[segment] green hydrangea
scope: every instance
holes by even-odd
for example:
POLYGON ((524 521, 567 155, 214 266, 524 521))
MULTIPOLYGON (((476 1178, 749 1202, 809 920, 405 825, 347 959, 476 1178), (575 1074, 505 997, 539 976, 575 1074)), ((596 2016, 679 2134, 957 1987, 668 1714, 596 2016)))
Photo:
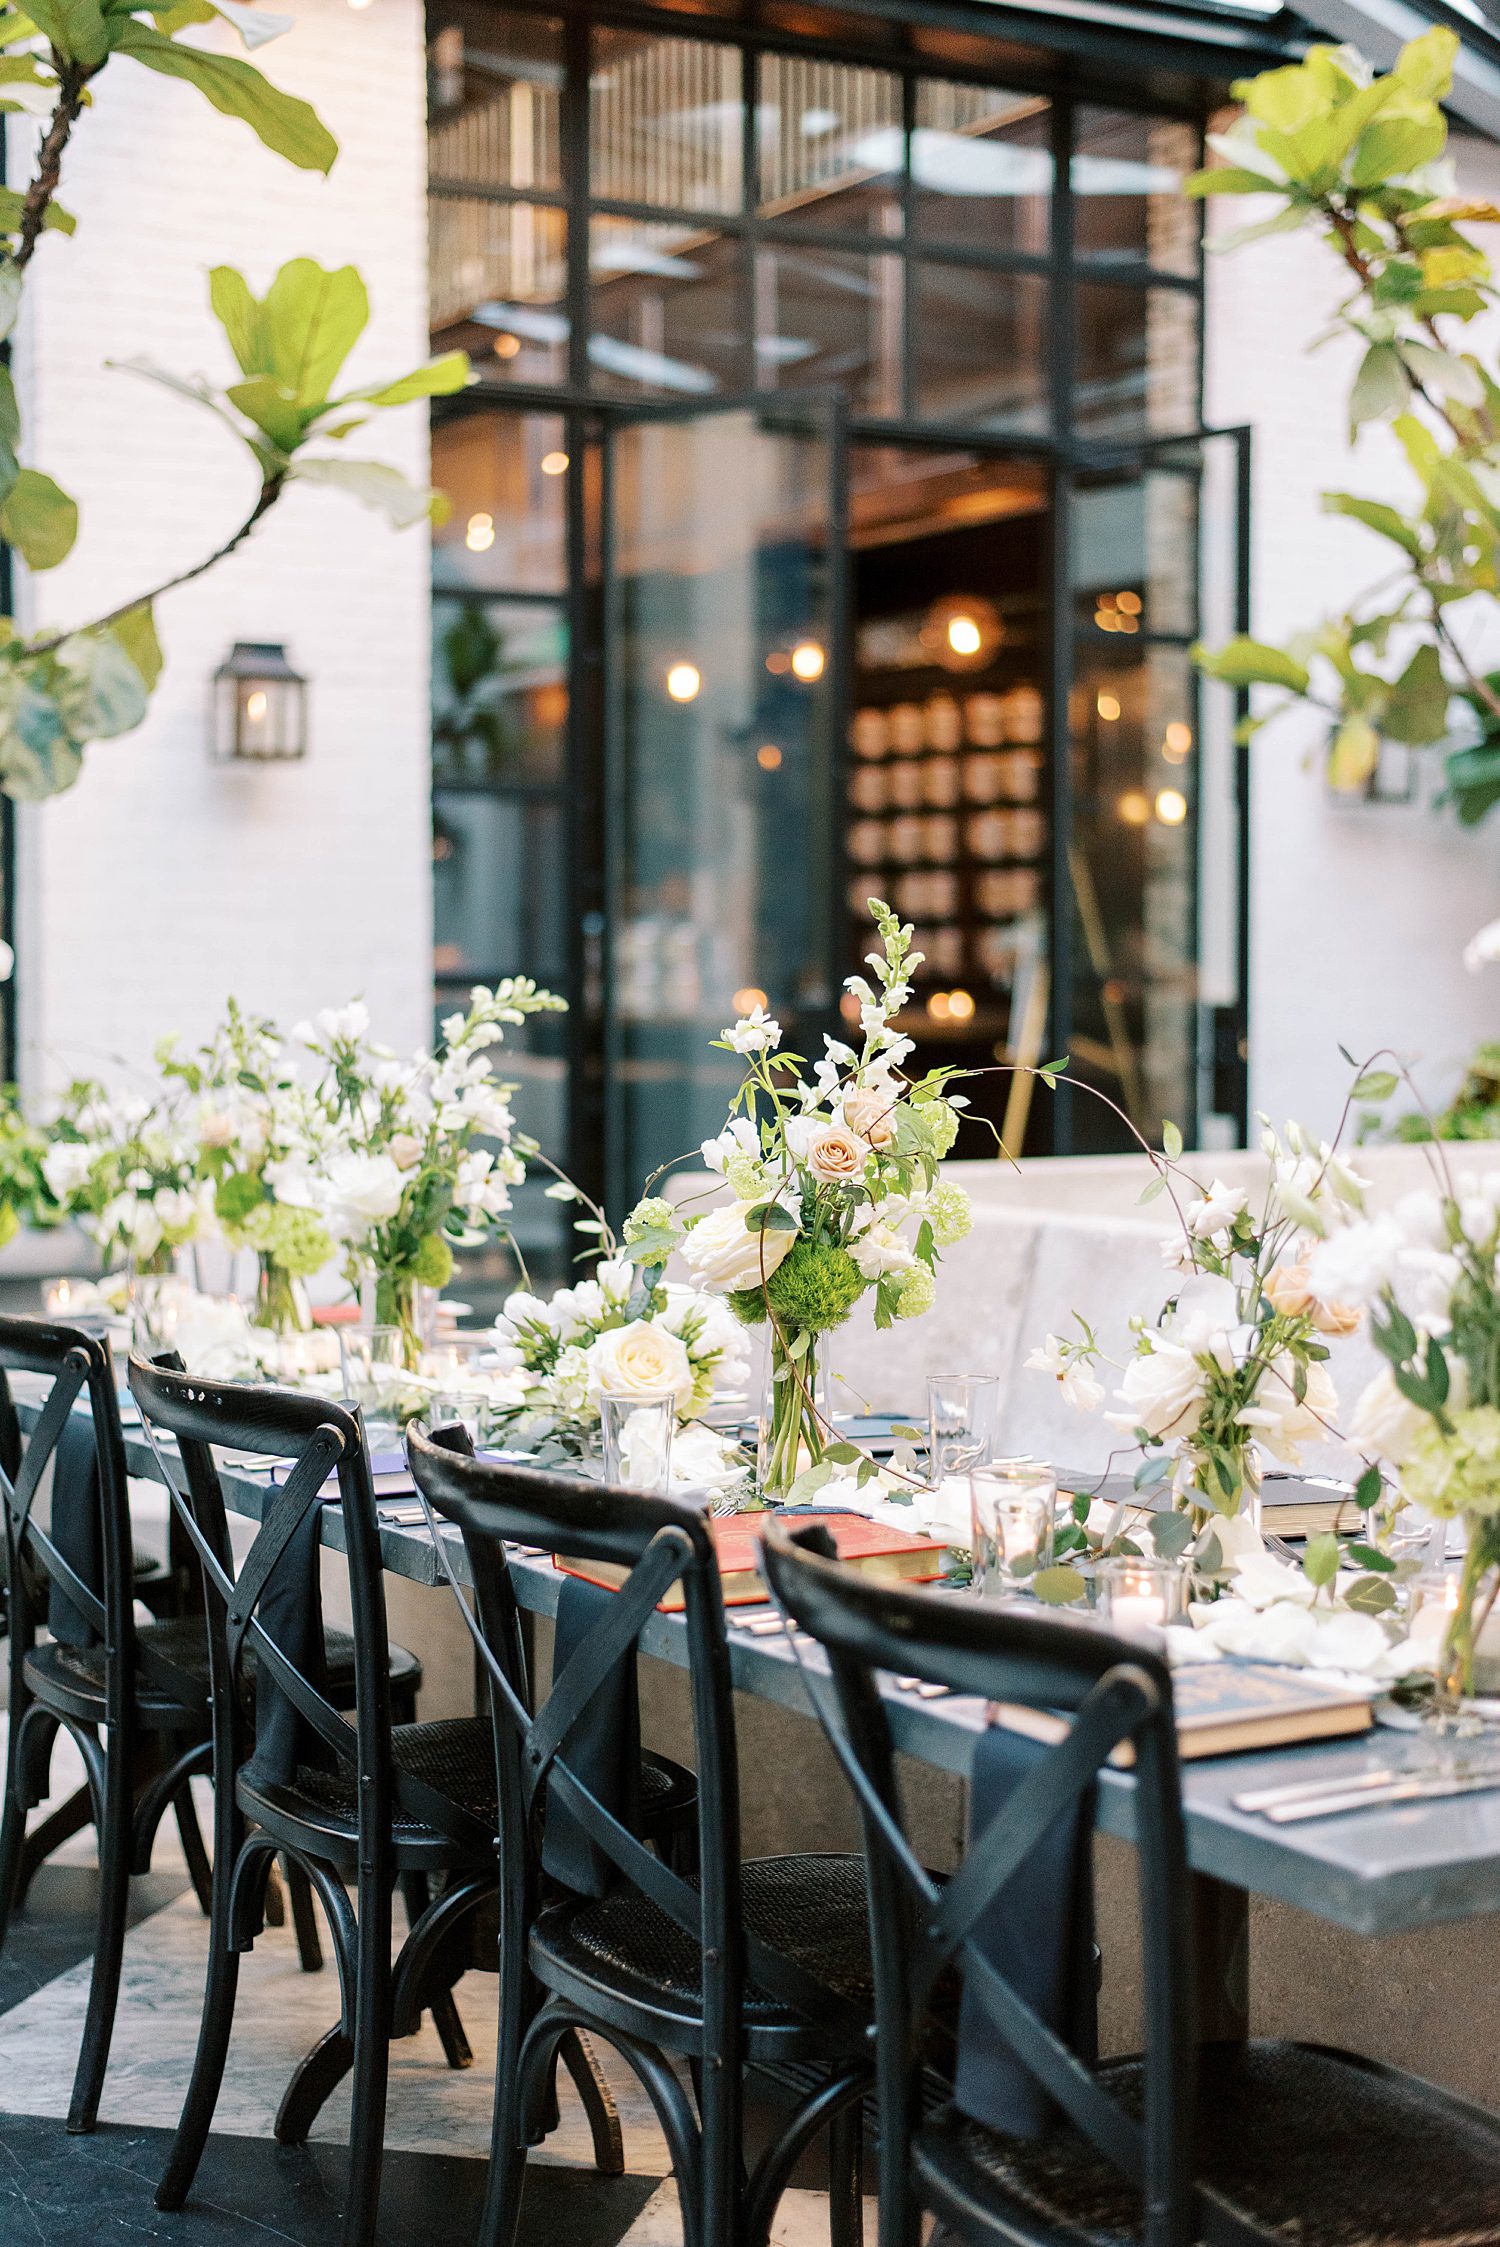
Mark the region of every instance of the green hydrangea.
POLYGON ((933 1274, 926 1266, 919 1264, 903 1277, 894 1307, 894 1315, 902 1320, 923 1315, 933 1307, 936 1296, 936 1287, 933 1274))
POLYGON ((326 1228, 311 1210, 278 1205, 263 1205, 266 1217, 260 1228, 262 1249, 288 1276, 295 1279, 306 1278, 321 1269, 333 1256, 334 1244, 326 1228))
POLYGON ((759 1165, 750 1156, 742 1154, 731 1158, 726 1167, 725 1175, 728 1186, 737 1199, 752 1202, 760 1199, 764 1191, 764 1179, 759 1165))
POLYGON ((441 1234, 429 1233, 420 1241, 408 1267, 409 1276, 417 1285, 440 1290, 447 1285, 452 1276, 454 1265, 453 1251, 441 1234))
POLYGON ((256 1212, 267 1205, 266 1192, 258 1176, 251 1173, 232 1173, 220 1181, 216 1190, 215 1201, 216 1213, 228 1233, 243 1228, 256 1212))
POLYGON ((767 1281, 765 1291, 778 1320, 786 1326, 820 1333, 843 1323, 867 1283, 848 1251, 825 1242, 798 1240, 767 1281))
POLYGON ((950 1151, 956 1138, 959 1120, 958 1112, 941 1099, 915 1103, 913 1113, 928 1135, 930 1148, 933 1155, 940 1160, 950 1151))
POLYGON ((1481 1404, 1451 1414, 1451 1433, 1446 1433, 1433 1419, 1424 1419, 1401 1472, 1402 1489, 1409 1501, 1442 1518, 1465 1512, 1492 1514, 1500 1510, 1500 1408, 1481 1404))
POLYGON ((646 1197, 639 1202, 626 1218, 623 1229, 623 1240, 627 1246, 658 1231, 675 1225, 676 1219, 673 1205, 663 1197, 646 1197))
POLYGON ((953 1182, 944 1180, 937 1184, 928 1199, 927 1213, 935 1242, 941 1247, 950 1246, 966 1237, 971 1232, 973 1220, 971 1201, 964 1188, 953 1182))

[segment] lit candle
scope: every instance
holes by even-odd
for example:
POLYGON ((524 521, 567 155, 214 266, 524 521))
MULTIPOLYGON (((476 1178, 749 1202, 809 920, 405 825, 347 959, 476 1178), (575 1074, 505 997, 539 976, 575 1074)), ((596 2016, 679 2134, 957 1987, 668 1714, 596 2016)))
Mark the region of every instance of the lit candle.
POLYGON ((1165 1624, 1165 1601, 1159 1592, 1144 1589, 1113 1592, 1110 1607, 1110 1622, 1121 1631, 1157 1631, 1165 1624))

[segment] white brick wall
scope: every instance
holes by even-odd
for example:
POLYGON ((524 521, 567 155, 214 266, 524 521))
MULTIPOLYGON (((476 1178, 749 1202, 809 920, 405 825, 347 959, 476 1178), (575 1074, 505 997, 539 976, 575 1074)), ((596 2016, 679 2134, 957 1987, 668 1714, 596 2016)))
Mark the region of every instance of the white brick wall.
MULTIPOLYGON (((422 529, 398 533, 349 498, 310 490, 289 495, 237 557, 160 605, 167 669, 144 727, 92 751, 74 792, 20 814, 20 1004, 26 1078, 50 1082, 113 1053, 139 1062, 163 1031, 204 1032, 229 993, 287 1019, 362 990, 395 1044, 414 1044, 430 1019, 430 922, 427 539, 422 529), (304 764, 263 770, 213 767, 207 753, 209 678, 235 640, 280 640, 310 681, 310 753, 304 764)), ((297 28, 256 56, 279 83, 314 102, 342 146, 329 179, 291 169, 190 89, 120 61, 110 65, 66 163, 62 198, 80 222, 71 242, 49 235, 35 263, 19 351, 27 456, 57 476, 82 504, 82 534, 69 562, 24 590, 36 622, 79 622, 199 557, 235 526, 254 491, 254 465, 211 414, 103 362, 142 354, 175 371, 232 379, 232 362, 207 305, 207 268, 221 261, 241 267, 259 292, 290 255, 358 265, 369 289, 373 320, 350 365, 351 381, 404 370, 426 355, 424 57, 420 0, 380 0, 356 13, 342 0, 296 0, 297 28)), ((390 414, 351 446, 426 480, 426 412, 418 405, 390 414)), ((13 125, 11 179, 24 177, 25 150, 13 125)))
MULTIPOLYGON (((1500 969, 1473 979, 1461 967, 1462 946, 1478 926, 1500 913, 1500 815, 1473 834, 1424 806, 1345 805, 1331 799, 1310 746, 1321 734, 1298 713, 1252 743, 1251 1106, 1331 1126, 1348 1083, 1338 1044, 1359 1055, 1385 1043, 1423 1057, 1426 1085, 1446 1099, 1465 1057, 1480 1037, 1500 1035, 1500 969)), ((1351 455, 1344 418, 1353 355, 1341 340, 1307 357, 1341 293, 1329 253, 1310 238, 1282 235, 1209 261, 1206 416, 1210 424, 1254 426, 1253 629, 1274 642, 1345 605, 1386 572, 1389 546, 1357 524, 1321 513, 1318 495, 1325 487, 1406 499, 1412 482, 1389 434, 1369 431, 1351 455)), ((1463 186, 1493 186, 1500 163, 1489 144, 1466 143, 1458 151, 1463 186)), ((1226 197, 1209 208, 1221 229, 1243 219, 1226 197)))

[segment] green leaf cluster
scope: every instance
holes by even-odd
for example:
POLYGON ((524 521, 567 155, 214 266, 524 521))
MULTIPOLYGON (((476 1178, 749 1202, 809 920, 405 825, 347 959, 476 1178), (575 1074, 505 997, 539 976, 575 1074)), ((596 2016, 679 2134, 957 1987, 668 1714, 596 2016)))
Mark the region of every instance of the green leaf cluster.
MULTIPOLYGON (((1465 625, 1449 616, 1458 603, 1489 603, 1500 589, 1500 383, 1461 333, 1498 301, 1490 259, 1465 228, 1500 221, 1500 204, 1455 196, 1441 160, 1447 141, 1443 111, 1459 41, 1439 26, 1405 46, 1392 71, 1380 76, 1350 47, 1313 47, 1303 63, 1261 74, 1234 89, 1245 107, 1228 132, 1210 139, 1217 163, 1188 182, 1193 195, 1255 197, 1270 213, 1216 243, 1222 250, 1264 233, 1309 228, 1323 239, 1350 281, 1335 324, 1361 346, 1347 411, 1351 438, 1372 421, 1392 424, 1416 490, 1408 505, 1336 490, 1323 494, 1324 509, 1360 524, 1388 547, 1387 572, 1368 598, 1278 648, 1241 634, 1219 648, 1193 651, 1204 672, 1240 692, 1271 687, 1324 713, 1329 776, 1334 788, 1359 792, 1372 779, 1385 741, 1419 750, 1448 744, 1447 796, 1470 825, 1500 802, 1500 681, 1475 677, 1463 653, 1465 625), (1460 697, 1478 715, 1479 742, 1456 743, 1452 720, 1460 697)), ((1243 720, 1242 739, 1288 705, 1284 701, 1243 720)))

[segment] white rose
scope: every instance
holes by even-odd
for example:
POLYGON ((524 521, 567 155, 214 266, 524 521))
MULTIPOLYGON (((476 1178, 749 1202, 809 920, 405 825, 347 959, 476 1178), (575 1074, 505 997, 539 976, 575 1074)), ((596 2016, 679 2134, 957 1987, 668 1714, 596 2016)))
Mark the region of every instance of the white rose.
POLYGON ((1362 1456, 1382 1460, 1396 1469, 1403 1464, 1427 1416, 1400 1394, 1389 1366, 1384 1366, 1373 1378, 1357 1398, 1347 1432, 1348 1441, 1362 1456))
POLYGON ((595 1402, 605 1393, 628 1396, 671 1393, 679 1410, 686 1407, 696 1382, 688 1353, 679 1337, 648 1321, 638 1320, 603 1333, 587 1348, 589 1398, 595 1402))
POLYGON ((1236 1418, 1239 1425, 1254 1432, 1278 1461, 1291 1466, 1299 1464, 1302 1444, 1334 1433, 1331 1423, 1338 1408, 1337 1392, 1326 1365, 1318 1360, 1307 1363, 1305 1397, 1300 1404, 1295 1395, 1293 1371, 1289 1360, 1275 1359, 1258 1382, 1254 1402, 1242 1408, 1236 1418))
POLYGON ((1478 973, 1487 965, 1500 961, 1500 920, 1495 920, 1484 926, 1474 935, 1464 949, 1463 962, 1469 973, 1478 973))
POLYGON ((42 1163, 42 1170, 49 1189, 59 1201, 66 1201, 86 1183, 92 1166, 92 1152, 86 1145, 72 1142, 57 1142, 47 1150, 42 1163))
POLYGON ((351 1150, 331 1156, 323 1167, 321 1189, 327 1221, 334 1232, 346 1239, 392 1218, 400 1207, 404 1186, 403 1175, 390 1155, 351 1150))
POLYGON ((1367 1305, 1391 1278, 1404 1243, 1402 1227, 1391 1217, 1381 1217, 1349 1225, 1314 1246, 1308 1261, 1308 1291, 1320 1302, 1358 1307, 1367 1305))
POLYGON ((700 1284, 722 1294, 752 1287, 775 1271, 793 1246, 797 1232, 785 1230, 748 1231, 745 1222, 750 1203, 735 1200, 705 1217, 685 1234, 680 1255, 700 1284))
POLYGON ((201 1117, 199 1124, 199 1137, 205 1147, 216 1149, 225 1148, 232 1144, 237 1135, 233 1116, 222 1110, 210 1110, 201 1117))
POLYGON ((1117 1395, 1126 1410, 1106 1416, 1111 1424, 1131 1433, 1138 1427, 1161 1440, 1174 1440, 1191 1435, 1198 1425, 1206 1389, 1206 1377, 1193 1351, 1167 1336, 1153 1336, 1151 1349, 1140 1352, 1128 1362, 1117 1395))

